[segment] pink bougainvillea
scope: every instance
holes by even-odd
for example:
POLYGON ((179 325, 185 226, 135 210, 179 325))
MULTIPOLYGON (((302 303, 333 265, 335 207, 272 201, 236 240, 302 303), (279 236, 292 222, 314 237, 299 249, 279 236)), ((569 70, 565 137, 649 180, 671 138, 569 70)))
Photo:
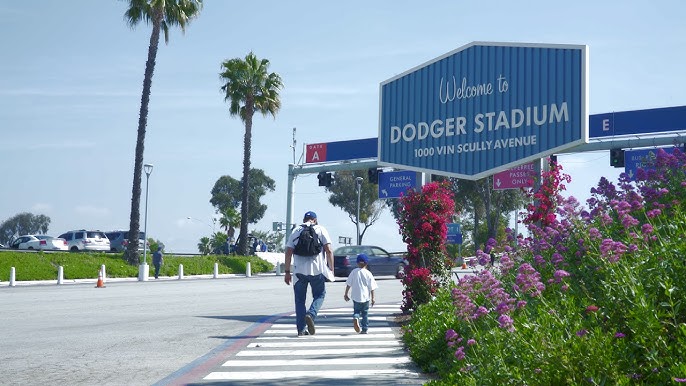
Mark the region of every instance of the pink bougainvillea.
POLYGON ((424 186, 421 191, 409 191, 407 195, 400 199, 401 209, 398 222, 403 240, 407 245, 408 250, 407 259, 410 266, 406 269, 407 273, 403 279, 404 288, 403 312, 410 312, 419 304, 429 301, 439 284, 441 276, 445 275, 446 268, 449 263, 445 245, 447 234, 447 225, 451 220, 454 213, 454 205, 453 196, 447 185, 433 182, 424 186))

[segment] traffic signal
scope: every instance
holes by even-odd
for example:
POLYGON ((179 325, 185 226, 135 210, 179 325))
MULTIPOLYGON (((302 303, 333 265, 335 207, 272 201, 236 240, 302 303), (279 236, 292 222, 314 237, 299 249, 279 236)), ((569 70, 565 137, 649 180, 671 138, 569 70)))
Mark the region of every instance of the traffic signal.
POLYGON ((618 148, 614 148, 610 150, 610 165, 617 168, 623 167, 625 166, 625 162, 624 155, 625 151, 622 149, 618 148))
POLYGON ((318 185, 320 186, 329 187, 333 184, 333 178, 332 173, 328 172, 320 172, 317 177, 319 181, 318 185))
POLYGON ((370 183, 374 184, 378 184, 378 176, 379 170, 375 168, 371 168, 369 169, 368 170, 368 179, 370 183))

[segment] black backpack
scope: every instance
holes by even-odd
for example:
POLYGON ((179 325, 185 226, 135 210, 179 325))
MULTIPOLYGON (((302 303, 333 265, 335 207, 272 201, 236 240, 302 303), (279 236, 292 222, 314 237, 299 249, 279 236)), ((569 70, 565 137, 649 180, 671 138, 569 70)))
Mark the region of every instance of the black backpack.
POLYGON ((294 253, 300 256, 305 256, 314 257, 320 254, 322 250, 322 244, 316 232, 313 225, 303 225, 302 228, 303 228, 300 234, 297 239, 298 239, 294 249, 294 253))

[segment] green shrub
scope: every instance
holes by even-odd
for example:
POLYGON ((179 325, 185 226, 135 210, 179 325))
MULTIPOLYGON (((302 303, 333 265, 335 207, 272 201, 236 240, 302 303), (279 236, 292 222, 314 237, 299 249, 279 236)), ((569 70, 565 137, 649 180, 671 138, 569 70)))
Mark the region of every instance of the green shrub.
MULTIPOLYGON (((59 266, 63 267, 64 280, 87 279, 96 279, 102 264, 106 266, 106 276, 112 278, 134 278, 138 276, 138 266, 128 265, 122 254, 87 252, 29 252, 1 251, 0 256, 0 280, 9 281, 11 267, 15 267, 15 280, 20 281, 57 280, 59 266)), ((214 273, 214 264, 218 263, 219 274, 244 274, 246 270, 246 262, 251 262, 251 272, 255 274, 270 272, 274 269, 274 265, 256 256, 232 256, 216 255, 194 256, 178 256, 166 254, 160 272, 162 276, 178 276, 180 263, 184 268, 184 275, 206 275, 214 273)), ((152 256, 148 256, 147 263, 152 266, 152 256)))

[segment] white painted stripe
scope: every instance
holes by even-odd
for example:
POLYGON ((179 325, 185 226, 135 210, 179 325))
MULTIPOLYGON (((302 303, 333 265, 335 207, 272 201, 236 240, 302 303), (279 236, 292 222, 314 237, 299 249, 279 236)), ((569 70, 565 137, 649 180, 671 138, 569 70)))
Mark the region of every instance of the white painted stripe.
MULTIPOLYGON (((396 310, 400 311, 401 310, 401 306, 397 305, 375 305, 369 308, 374 310, 378 309, 387 310, 396 310)), ((336 311, 347 310, 351 310, 354 308, 352 307, 343 307, 339 308, 329 308, 322 311, 336 311)))
POLYGON ((246 347, 250 348, 263 347, 267 348, 282 347, 282 348, 289 347, 297 348, 298 347, 321 347, 325 344, 325 347, 348 347, 353 346, 357 347, 362 346, 399 346, 400 342, 396 340, 351 341, 322 342, 320 341, 305 341, 301 339, 300 341, 286 342, 267 342, 251 343, 246 347))
MULTIPOLYGON (((348 310, 332 311, 328 310, 324 311, 320 311, 317 316, 324 315, 335 315, 352 314, 354 309, 350 309, 348 310)), ((392 315, 398 314, 400 311, 398 310, 397 312, 392 310, 381 310, 371 309, 370 308, 369 313, 379 314, 392 315)), ((296 317, 295 313, 288 315, 288 317, 296 317)))
POLYGON ((362 363, 366 365, 393 364, 400 364, 411 363, 411 359, 406 356, 401 357, 383 357, 379 358, 375 357, 338 358, 316 359, 318 358, 304 359, 290 359, 280 360, 276 359, 234 360, 230 360, 221 365, 224 367, 262 367, 285 366, 311 366, 334 365, 358 365, 362 363))
POLYGON ((383 339, 396 338, 395 334, 367 334, 367 335, 351 332, 350 335, 316 335, 304 337, 299 337, 294 334, 291 336, 262 336, 255 338, 258 340, 293 340, 302 341, 305 339, 310 340, 314 339, 319 340, 342 339, 360 339, 358 340, 367 339, 383 339))
MULTIPOLYGON (((352 327, 348 328, 317 328, 315 333, 324 335, 328 334, 332 334, 351 333, 352 327)), ((264 332, 264 334, 294 334, 295 336, 294 330, 274 329, 269 329, 264 332)), ((393 328, 389 327, 372 327, 367 331, 371 334, 374 334, 376 332, 391 332, 393 328)))
MULTIPOLYGON (((341 318, 332 318, 330 317, 323 321, 316 321, 314 325, 318 328, 327 328, 336 327, 331 325, 332 323, 339 324, 348 324, 352 325, 352 315, 341 318), (318 322, 328 323, 326 324, 318 324, 318 322)), ((276 323, 272 324, 271 328, 295 328, 295 320, 290 322, 280 323, 276 323)), ((370 316, 368 319, 370 321, 375 321, 388 323, 388 320, 384 317, 374 317, 370 316)))
POLYGON ((207 375, 203 380, 270 380, 292 378, 302 378, 347 379, 366 377, 382 376, 386 377, 390 376, 419 377, 419 373, 407 370, 399 369, 397 370, 333 370, 311 371, 276 371, 254 372, 213 372, 207 375))
POLYGON ((326 349, 304 350, 246 350, 238 352, 235 356, 296 356, 319 355, 332 355, 355 354, 384 353, 388 353, 396 351, 403 351, 402 347, 392 347, 390 348, 373 348, 351 349, 344 348, 340 349, 326 349))

